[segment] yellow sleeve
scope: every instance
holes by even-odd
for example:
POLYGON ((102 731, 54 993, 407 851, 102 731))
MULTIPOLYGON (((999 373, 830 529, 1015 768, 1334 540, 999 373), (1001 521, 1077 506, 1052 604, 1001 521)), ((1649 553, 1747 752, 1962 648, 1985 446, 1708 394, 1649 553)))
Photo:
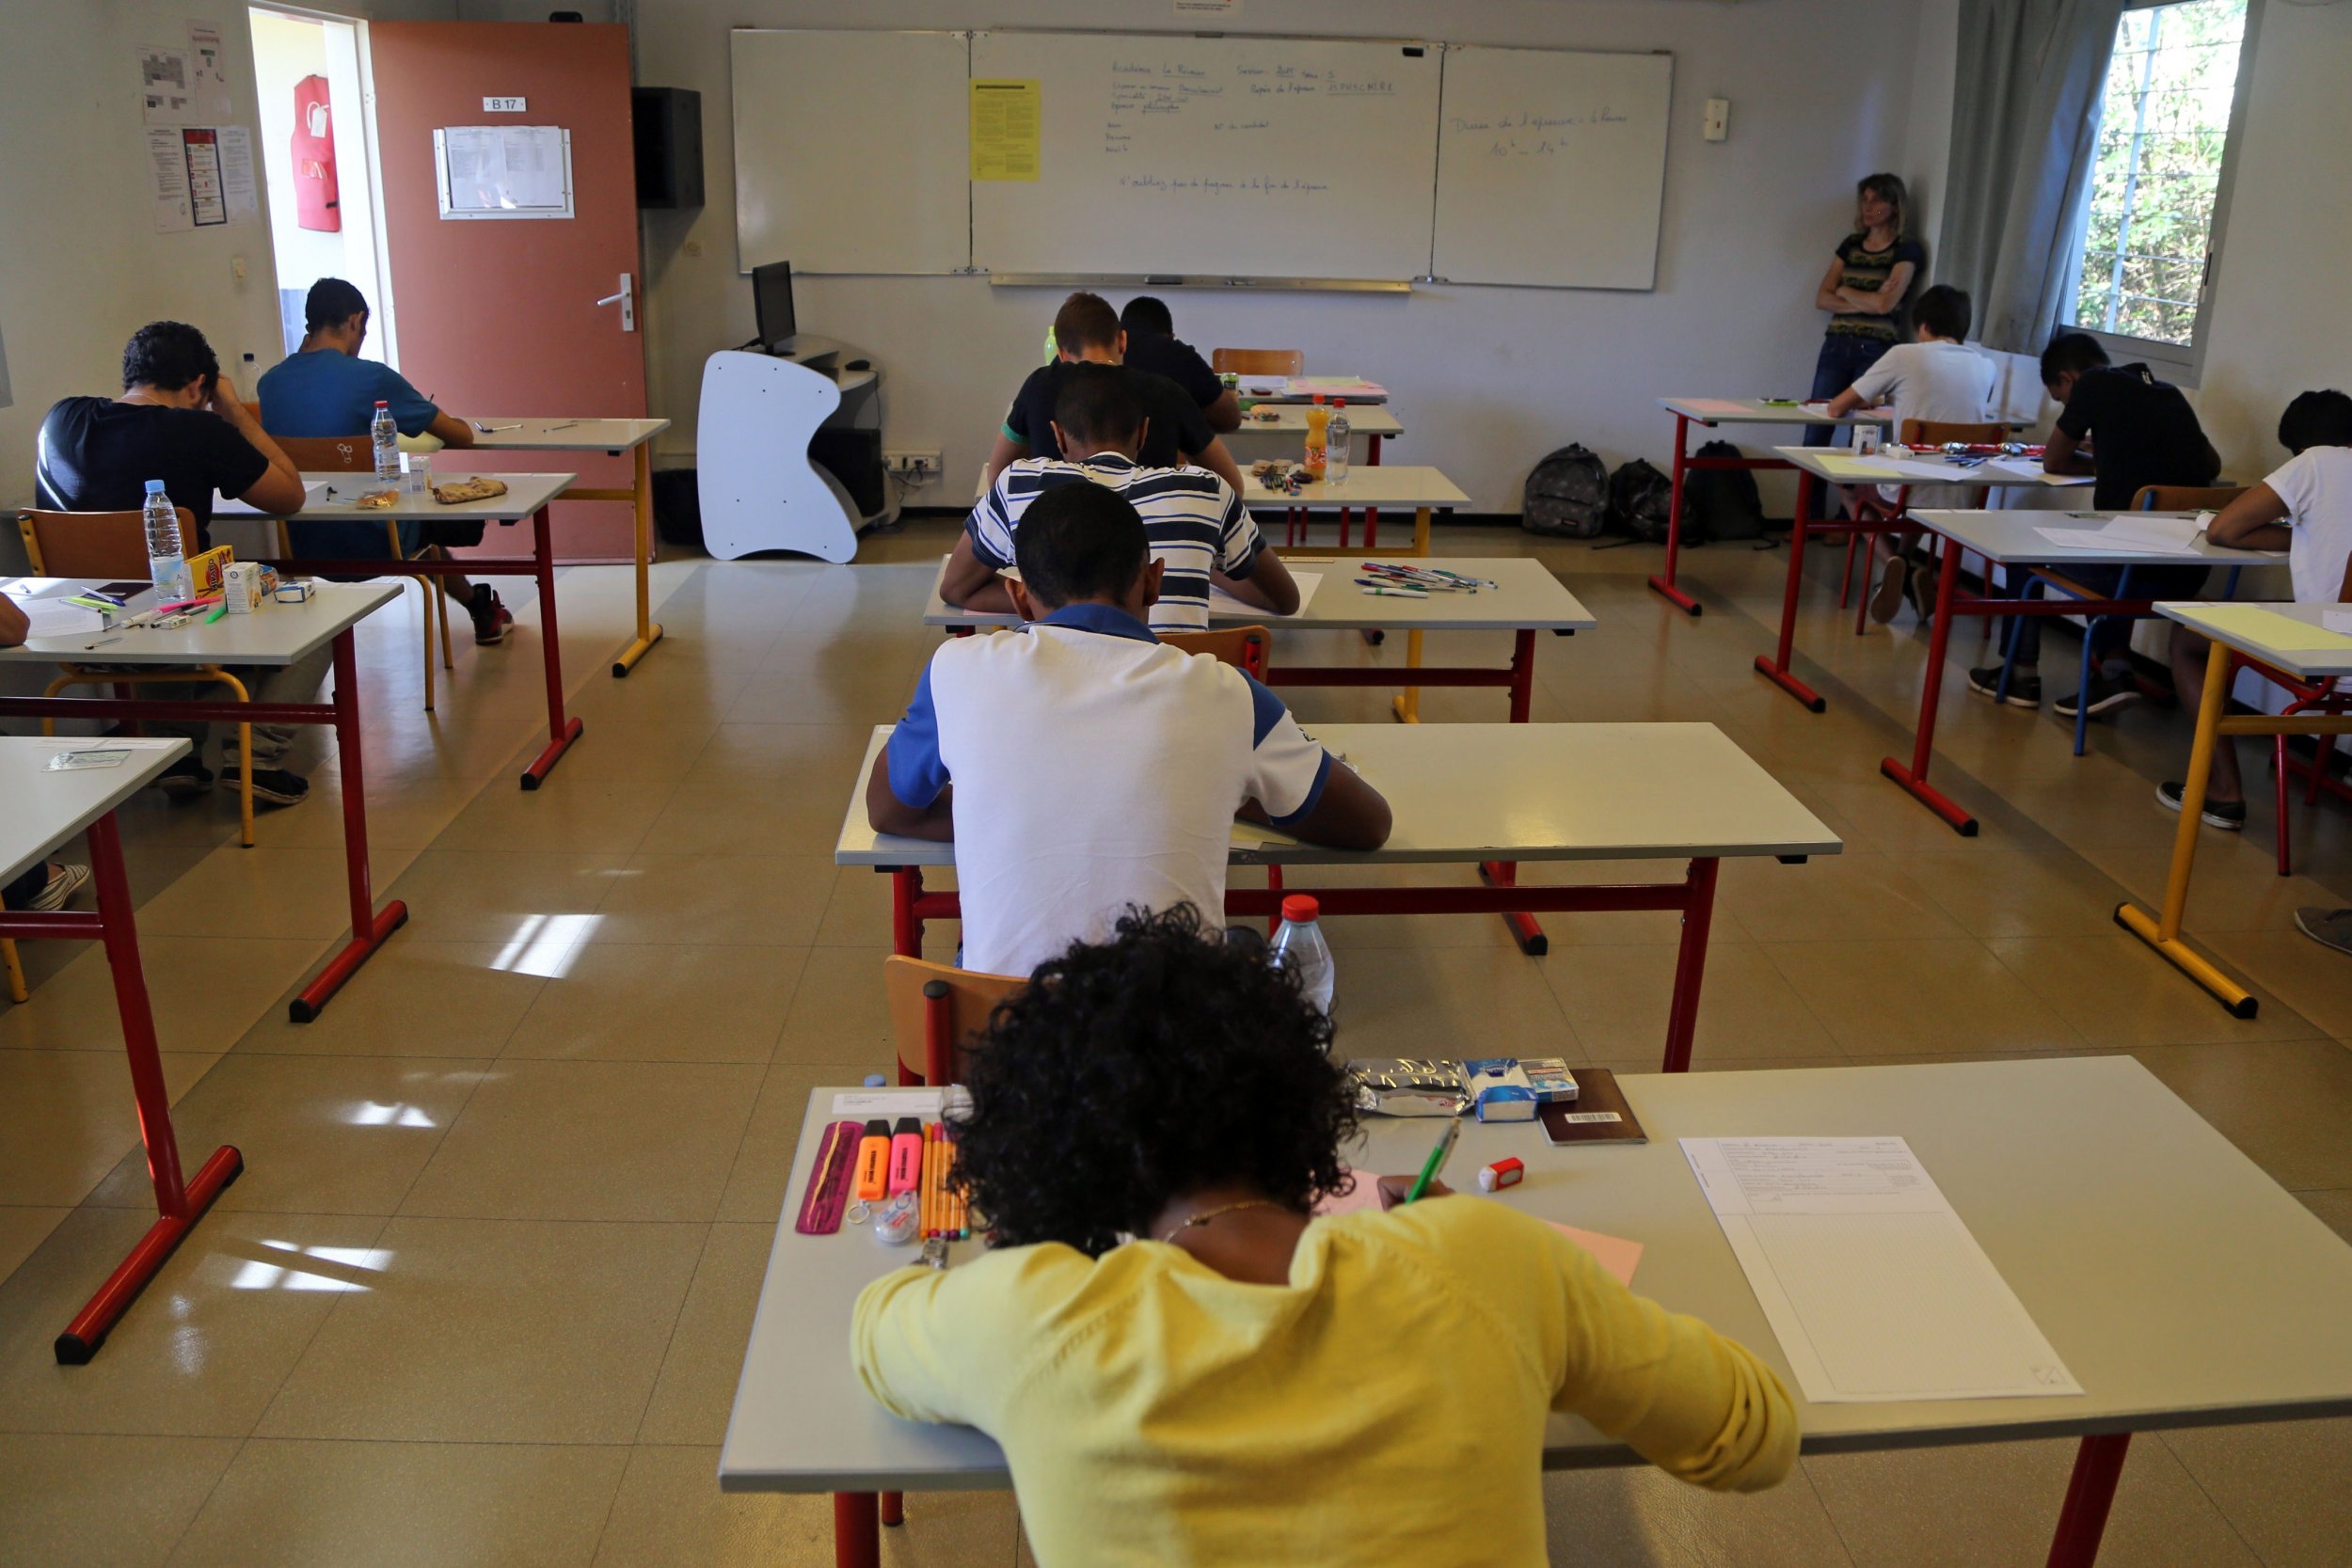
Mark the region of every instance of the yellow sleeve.
POLYGON ((1797 1458, 1799 1430, 1790 1399, 1775 1374, 1751 1352, 1693 1317, 1673 1312, 1635 1293, 1602 1270, 1591 1255, 1548 1227, 1540 1227, 1542 1243, 1556 1261, 1560 1306, 1565 1319, 1565 1358, 1554 1407, 1581 1416, 1609 1435, 1622 1439, 1651 1463, 1681 1480, 1715 1490, 1759 1491, 1784 1480, 1797 1458))
POLYGON ((883 1407, 905 1419, 993 1428, 1006 1400, 1029 1367, 1033 1347, 1057 1333, 1063 1323, 1055 1307, 1083 1287, 1093 1264, 1075 1250, 1058 1246, 1032 1246, 992 1252, 944 1272, 914 1265, 879 1277, 861 1291, 853 1312, 851 1358, 866 1390, 883 1407))

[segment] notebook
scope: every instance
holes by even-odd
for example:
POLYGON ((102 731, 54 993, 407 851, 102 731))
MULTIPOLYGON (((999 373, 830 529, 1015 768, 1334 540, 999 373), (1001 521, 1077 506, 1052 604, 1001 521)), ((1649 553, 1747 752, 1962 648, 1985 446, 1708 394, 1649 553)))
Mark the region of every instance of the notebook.
POLYGON ((1580 1090, 1575 1101, 1540 1105, 1537 1116, 1549 1142, 1554 1146, 1593 1143, 1645 1144, 1648 1137, 1610 1069, 1579 1066, 1573 1069, 1580 1090))

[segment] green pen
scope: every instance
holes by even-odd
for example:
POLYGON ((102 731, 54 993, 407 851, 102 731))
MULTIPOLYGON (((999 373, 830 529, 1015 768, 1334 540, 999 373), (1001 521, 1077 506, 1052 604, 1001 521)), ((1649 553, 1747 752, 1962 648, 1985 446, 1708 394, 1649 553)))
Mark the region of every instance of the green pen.
POLYGON ((208 626, 217 621, 227 613, 225 603, 214 610, 211 614, 206 617, 204 624, 208 626))
POLYGON ((1446 1127, 1426 1160, 1416 1180, 1402 1201, 1407 1204, 1420 1200, 1440 1174, 1458 1139, 1460 1125, 1459 1118, 1448 1119, 1446 1127))

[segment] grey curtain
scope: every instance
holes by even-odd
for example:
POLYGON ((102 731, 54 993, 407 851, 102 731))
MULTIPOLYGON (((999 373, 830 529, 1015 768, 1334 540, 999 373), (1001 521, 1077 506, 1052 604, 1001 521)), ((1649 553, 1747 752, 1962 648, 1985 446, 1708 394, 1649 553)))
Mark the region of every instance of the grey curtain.
POLYGON ((1953 125, 1936 274, 1940 280, 1969 291, 1985 347, 2017 353, 2038 353, 2053 330, 2069 260, 2070 222, 2091 173, 2100 96, 2124 0, 1962 0, 1953 125))

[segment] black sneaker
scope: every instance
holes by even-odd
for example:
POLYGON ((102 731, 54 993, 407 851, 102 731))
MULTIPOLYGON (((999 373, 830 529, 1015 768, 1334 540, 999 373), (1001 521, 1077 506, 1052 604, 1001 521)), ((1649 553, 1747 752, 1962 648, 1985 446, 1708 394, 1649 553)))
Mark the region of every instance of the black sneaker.
POLYGON ((2094 673, 2083 693, 2058 698, 2054 705, 2058 717, 2071 720, 2076 717, 2078 701, 2092 717, 2107 714, 2139 702, 2143 694, 2129 676, 2114 677, 2094 673))
MULTIPOLYGON (((254 769, 252 776, 252 792, 255 800, 278 806, 289 806, 299 803, 307 798, 310 788, 307 778, 281 768, 261 768, 254 769)), ((227 764, 221 771, 219 782, 221 789, 235 791, 241 786, 242 769, 238 764, 227 764)))
POLYGON ((1968 676, 1968 685, 1973 691, 1990 700, 2004 701, 2010 705, 2038 709, 2042 697, 2042 682, 2039 674, 2011 673, 2005 700, 2000 695, 2000 684, 2003 668, 2000 664, 1972 669, 1968 676))
POLYGON ((1909 564, 1899 556, 1888 560, 1882 568, 1879 580, 1869 598, 1867 611, 1871 620, 1880 624, 1890 623, 1901 608, 1910 573, 1909 564))
POLYGON ((2352 909, 2329 909, 2322 907, 2304 907, 2296 910, 2296 920, 2298 928, 2314 941, 2342 952, 2352 953, 2352 909))
POLYGON ((1931 624, 1937 596, 1940 563, 1930 558, 1914 561, 1905 581, 1905 593, 1924 626, 1931 624))
POLYGON ((513 618, 497 594, 487 584, 474 584, 469 609, 474 626, 476 646, 495 646, 504 642, 513 625, 513 618))
POLYGON ((192 754, 182 759, 159 774, 150 786, 160 790, 172 800, 184 802, 198 798, 215 786, 215 775, 192 754))
MULTIPOLYGON (((2246 801, 2221 802, 2208 798, 2201 807, 2201 818, 2206 825, 2231 832, 2243 831, 2247 820, 2246 801)), ((2167 782, 2159 784, 2155 795, 2160 804, 2176 813, 2182 810, 2185 786, 2181 782, 2167 782)))

